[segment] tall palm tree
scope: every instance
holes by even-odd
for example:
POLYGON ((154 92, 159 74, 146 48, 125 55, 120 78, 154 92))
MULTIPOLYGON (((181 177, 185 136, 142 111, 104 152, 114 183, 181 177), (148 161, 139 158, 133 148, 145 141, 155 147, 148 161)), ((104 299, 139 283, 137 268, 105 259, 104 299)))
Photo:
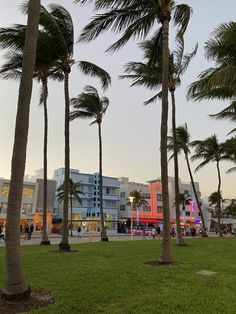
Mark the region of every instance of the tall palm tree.
POLYGON ((23 55, 22 73, 19 90, 17 111, 13 149, 11 168, 11 176, 8 200, 8 206, 6 224, 6 277, 5 286, 1 293, 2 298, 10 300, 22 300, 30 297, 31 288, 29 284, 26 280, 22 270, 20 248, 20 216, 23 187, 23 180, 25 168, 27 141, 29 118, 30 99, 31 99, 33 73, 36 56, 36 51, 38 31, 38 25, 40 10, 40 0, 29 0, 28 14, 28 18, 23 55))
MULTIPOLYGON (((168 171, 167 148, 168 116, 168 98, 169 42, 169 22, 171 18, 179 28, 178 34, 183 34, 186 30, 191 13, 191 8, 184 4, 176 5, 173 0, 161 0, 157 1, 147 0, 97 0, 93 1, 96 10, 102 10, 102 13, 95 16, 93 20, 85 27, 80 37, 80 41, 90 41, 96 38, 106 30, 111 30, 117 33, 124 32, 119 39, 107 49, 110 51, 116 51, 126 44, 132 38, 144 38, 153 30, 154 26, 158 28, 160 22, 162 29, 162 54, 163 60, 162 67, 162 107, 161 130, 161 175, 163 191, 163 217, 164 221, 163 228, 164 233, 163 235, 161 256, 159 262, 166 264, 171 263, 170 250, 170 236, 169 232, 170 226, 169 200, 168 185, 168 171)), ((88 0, 74 0, 82 5, 90 1, 88 0)))
POLYGON ((69 140, 70 136, 69 127, 70 104, 69 89, 69 74, 70 74, 72 65, 77 64, 79 69, 83 74, 98 77, 101 81, 103 88, 105 88, 109 85, 111 80, 109 74, 101 68, 87 61, 76 61, 73 59, 74 37, 73 21, 69 12, 63 7, 59 5, 52 4, 48 7, 51 9, 49 13, 44 7, 41 11, 41 24, 44 30, 50 34, 51 38, 51 43, 50 47, 54 47, 56 45, 57 49, 56 53, 58 57, 57 68, 64 74, 64 86, 65 108, 64 134, 65 140, 65 162, 64 185, 63 217, 62 239, 59 245, 59 251, 70 251, 70 248, 68 236, 68 216, 69 194, 69 180, 70 158, 70 144, 69 140))
MULTIPOLYGON (((50 245, 47 233, 47 153, 48 131, 48 118, 47 109, 48 87, 48 79, 59 80, 63 80, 63 75, 58 71, 56 66, 57 56, 52 51, 50 52, 47 45, 48 37, 47 33, 40 29, 38 36, 37 51, 34 72, 34 76, 41 84, 40 105, 43 105, 44 115, 44 134, 43 155, 44 183, 43 206, 43 224, 41 245, 50 245)), ((22 70, 22 63, 24 42, 26 27, 25 25, 18 24, 8 28, 0 28, 0 45, 9 50, 5 57, 7 60, 5 64, 1 67, 0 72, 1 76, 5 79, 20 79, 22 70)))
POLYGON ((222 236, 221 227, 220 228, 221 208, 221 179, 220 166, 220 162, 226 160, 224 161, 232 160, 227 151, 225 147, 225 143, 220 143, 218 140, 216 135, 215 134, 210 137, 204 140, 199 140, 192 142, 192 145, 195 149, 195 153, 196 154, 191 157, 192 160, 203 160, 197 167, 195 170, 196 172, 206 165, 212 162, 215 162, 216 164, 218 179, 217 200, 218 222, 219 236, 222 236))
MULTIPOLYGON (((82 204, 82 201, 80 195, 84 194, 83 193, 81 190, 81 186, 80 182, 74 182, 70 177, 69 182, 69 195, 71 214, 71 229, 70 227, 71 232, 70 235, 73 236, 73 197, 77 200, 79 204, 82 204)), ((57 188, 57 199, 60 203, 63 202, 64 198, 64 183, 57 188)))
MULTIPOLYGON (((137 214, 137 218, 138 217, 139 207, 144 206, 148 206, 148 202, 145 197, 142 193, 142 191, 134 190, 129 193, 130 198, 131 197, 133 197, 133 205, 135 206, 137 214)), ((137 223, 138 225, 138 220, 137 223)))
MULTIPOLYGON (((133 82, 130 86, 143 85, 152 89, 160 89, 162 80, 162 57, 161 31, 153 36, 151 40, 144 41, 140 46, 144 51, 144 58, 147 59, 147 63, 141 62, 131 62, 125 65, 125 70, 128 74, 120 76, 120 78, 127 78, 132 80, 133 82), (157 55, 156 51, 159 52, 157 55)), ((172 53, 170 54, 169 63, 169 82, 168 86, 172 101, 172 124, 174 147, 174 162, 175 184, 175 195, 179 195, 179 182, 178 159, 176 133, 176 104, 175 93, 176 87, 180 85, 181 81, 181 77, 187 69, 190 61, 195 55, 197 51, 197 45, 191 53, 184 55, 184 45, 183 36, 179 36, 177 49, 172 53)), ((177 244, 181 246, 185 245, 181 230, 180 219, 179 201, 176 197, 175 205, 177 232, 177 244)), ((163 91, 160 91, 150 99, 144 103, 146 105, 161 97, 163 91)))
MULTIPOLYGON (((177 148, 178 148, 177 152, 179 153, 182 151, 184 154, 187 165, 188 170, 190 177, 192 188, 193 188, 194 196, 196 200, 201 217, 203 233, 203 237, 207 237, 206 228, 202 209, 196 189, 193 177, 192 171, 190 166, 189 157, 191 143, 190 140, 190 134, 187 127, 187 126, 186 122, 185 125, 177 127, 176 130, 177 148)), ((173 152, 174 148, 174 143, 173 136, 169 136, 168 139, 168 150, 173 152)), ((172 156, 169 158, 173 158, 173 154, 172 156)))
POLYGON ((197 81, 193 82, 190 86, 188 93, 189 98, 196 100, 211 99, 232 100, 232 107, 234 107, 236 92, 236 40, 235 38, 236 22, 230 22, 219 25, 212 34, 211 39, 206 42, 205 49, 205 54, 208 60, 215 61, 215 66, 207 69, 200 74, 197 81))
POLYGON ((103 198, 103 184, 102 161, 102 139, 101 126, 104 114, 105 114, 107 109, 109 105, 109 101, 107 97, 100 98, 98 92, 94 87, 90 86, 86 86, 83 92, 75 98, 71 98, 71 104, 74 110, 70 114, 70 119, 73 120, 77 118, 88 119, 95 119, 91 122, 91 126, 96 123, 98 125, 99 145, 99 194, 100 206, 101 228, 101 241, 108 241, 108 239, 104 223, 103 198))

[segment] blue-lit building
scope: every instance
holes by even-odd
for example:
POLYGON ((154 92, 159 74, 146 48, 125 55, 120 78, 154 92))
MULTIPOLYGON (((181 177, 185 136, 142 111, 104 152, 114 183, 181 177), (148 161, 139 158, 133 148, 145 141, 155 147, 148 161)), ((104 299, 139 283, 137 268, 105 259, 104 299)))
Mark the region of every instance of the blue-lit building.
MULTIPOLYGON (((80 190, 84 193, 80 195, 82 201, 81 205, 76 198, 73 199, 72 220, 73 227, 76 231, 80 225, 82 232, 98 232, 100 231, 99 186, 99 173, 90 174, 82 173, 78 170, 74 169, 70 169, 70 178, 75 182, 80 184, 80 190)), ((117 233, 118 213, 119 189, 118 179, 116 178, 103 176, 103 204, 105 223, 108 233, 117 233)), ((64 183, 64 168, 60 168, 54 171, 54 179, 57 183, 57 187, 64 183)), ((55 207, 58 208, 59 217, 62 218, 63 205, 56 201, 55 207)), ((71 210, 69 210, 69 220, 71 220, 71 210)))

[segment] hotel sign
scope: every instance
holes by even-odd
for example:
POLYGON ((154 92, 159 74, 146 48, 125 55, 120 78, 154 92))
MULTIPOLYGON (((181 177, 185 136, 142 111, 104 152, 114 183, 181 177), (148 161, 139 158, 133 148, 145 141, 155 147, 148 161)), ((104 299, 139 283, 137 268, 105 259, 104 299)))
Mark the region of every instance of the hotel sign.
MULTIPOLYGON (((87 218, 100 218, 101 217, 100 212, 94 212, 90 213, 92 212, 87 212, 87 218)), ((103 218, 106 218, 107 217, 106 213, 103 213, 103 218)))

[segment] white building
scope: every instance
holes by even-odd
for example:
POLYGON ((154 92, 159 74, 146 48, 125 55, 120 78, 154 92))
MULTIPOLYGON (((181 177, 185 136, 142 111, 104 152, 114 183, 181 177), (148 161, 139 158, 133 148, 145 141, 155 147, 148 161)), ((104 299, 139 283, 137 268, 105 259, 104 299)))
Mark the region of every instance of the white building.
MULTIPOLYGON (((42 219, 43 211, 43 180, 38 178, 36 182, 24 182, 23 187, 22 201, 21 208, 21 219, 20 221, 21 229, 23 232, 26 225, 34 224, 34 230, 39 231, 41 230, 43 221, 42 219)), ((10 181, 5 179, 0 179, 0 224, 5 224, 7 212, 10 181)), ((47 223, 48 231, 51 232, 52 219, 56 214, 54 208, 56 182, 52 180, 48 180, 48 189, 47 212, 47 223)))
MULTIPOLYGON (((76 169, 70 169, 70 177, 75 183, 79 182, 83 193, 80 196, 82 203, 81 205, 74 197, 72 207, 72 223, 74 228, 82 227, 82 231, 93 232, 99 232, 100 230, 99 185, 99 173, 90 174, 82 173, 76 169)), ((117 231, 118 209, 119 191, 118 178, 103 176, 103 206, 105 223, 108 233, 116 233, 117 231)), ((64 168, 60 168, 54 171, 54 179, 57 183, 57 187, 64 183, 64 168)), ((59 217, 63 217, 62 213, 63 207, 61 203, 55 202, 59 212, 59 217)), ((69 210, 69 219, 71 220, 70 208, 69 210)))

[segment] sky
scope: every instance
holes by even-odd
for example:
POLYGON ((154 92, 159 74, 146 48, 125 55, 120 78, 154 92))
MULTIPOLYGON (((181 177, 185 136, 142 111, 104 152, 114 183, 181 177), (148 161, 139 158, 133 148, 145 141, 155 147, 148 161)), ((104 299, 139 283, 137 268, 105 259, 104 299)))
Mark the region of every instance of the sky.
MULTIPOLYGON (((130 87, 130 82, 126 80, 121 80, 117 77, 123 74, 124 64, 131 61, 142 61, 142 53, 136 44, 142 40, 131 41, 117 53, 111 54, 104 51, 118 37, 109 31, 91 43, 86 44, 76 43, 82 28, 88 23, 94 13, 90 6, 82 7, 70 0, 54 1, 42 0, 42 5, 47 6, 51 3, 57 3, 64 6, 71 14, 74 22, 75 38, 74 59, 90 61, 102 67, 110 73, 112 80, 112 84, 106 92, 102 91, 98 80, 85 77, 74 66, 70 76, 70 97, 74 97, 81 93, 83 87, 89 84, 97 88, 101 96, 108 96, 110 104, 103 121, 102 129, 103 135, 103 174, 107 176, 118 177, 124 176, 135 182, 145 183, 146 181, 160 177, 160 128, 161 106, 160 102, 144 107, 143 102, 153 96, 153 92, 141 87, 130 87)), ((219 24, 235 20, 236 0, 185 0, 184 3, 189 4, 194 10, 185 37, 185 44, 186 52, 190 52, 198 42, 199 47, 196 55, 182 79, 181 87, 176 91, 177 125, 187 122, 192 140, 201 140, 216 133, 220 142, 227 139, 226 135, 234 126, 228 121, 215 121, 209 118, 209 114, 215 113, 226 107, 230 102, 208 101, 194 102, 186 100, 187 86, 196 79, 199 73, 212 65, 204 56, 204 44, 210 37, 212 32, 219 24)), ((64 106, 63 83, 49 82, 48 113, 49 117, 48 168, 49 178, 53 178, 53 170, 64 166, 64 106)), ((0 81, 0 103, 1 107, 0 120, 1 147, 0 160, 0 177, 10 178, 12 149, 19 81, 0 81)), ((90 126, 90 121, 76 120, 71 123, 71 136, 70 142, 71 152, 71 168, 78 169, 84 173, 93 173, 98 171, 98 131, 96 125, 90 126)), ((25 174, 30 177, 43 167, 43 109, 39 104, 39 84, 35 80, 32 96, 30 114, 30 121, 25 174)), ((6 1, 0 12, 0 27, 8 27, 15 23, 26 23, 26 17, 19 11, 20 0, 6 1)), ((200 189, 204 197, 217 190, 217 174, 215 164, 211 164, 193 175, 194 179, 200 183, 200 189)), ((222 179, 222 192, 224 198, 236 198, 235 179, 236 174, 226 175, 226 171, 231 165, 227 163, 221 164, 222 179)), ((184 158, 179 156, 180 177, 182 181, 190 181, 184 158)), ((171 27, 170 32, 170 48, 174 47, 173 41, 175 29, 171 27)), ((169 175, 174 176, 173 162, 169 162, 169 175)), ((4 53, 0 51, 0 67, 4 62, 4 53)), ((198 163, 192 163, 194 170, 198 163)), ((169 131, 171 127, 169 119, 169 131)))

